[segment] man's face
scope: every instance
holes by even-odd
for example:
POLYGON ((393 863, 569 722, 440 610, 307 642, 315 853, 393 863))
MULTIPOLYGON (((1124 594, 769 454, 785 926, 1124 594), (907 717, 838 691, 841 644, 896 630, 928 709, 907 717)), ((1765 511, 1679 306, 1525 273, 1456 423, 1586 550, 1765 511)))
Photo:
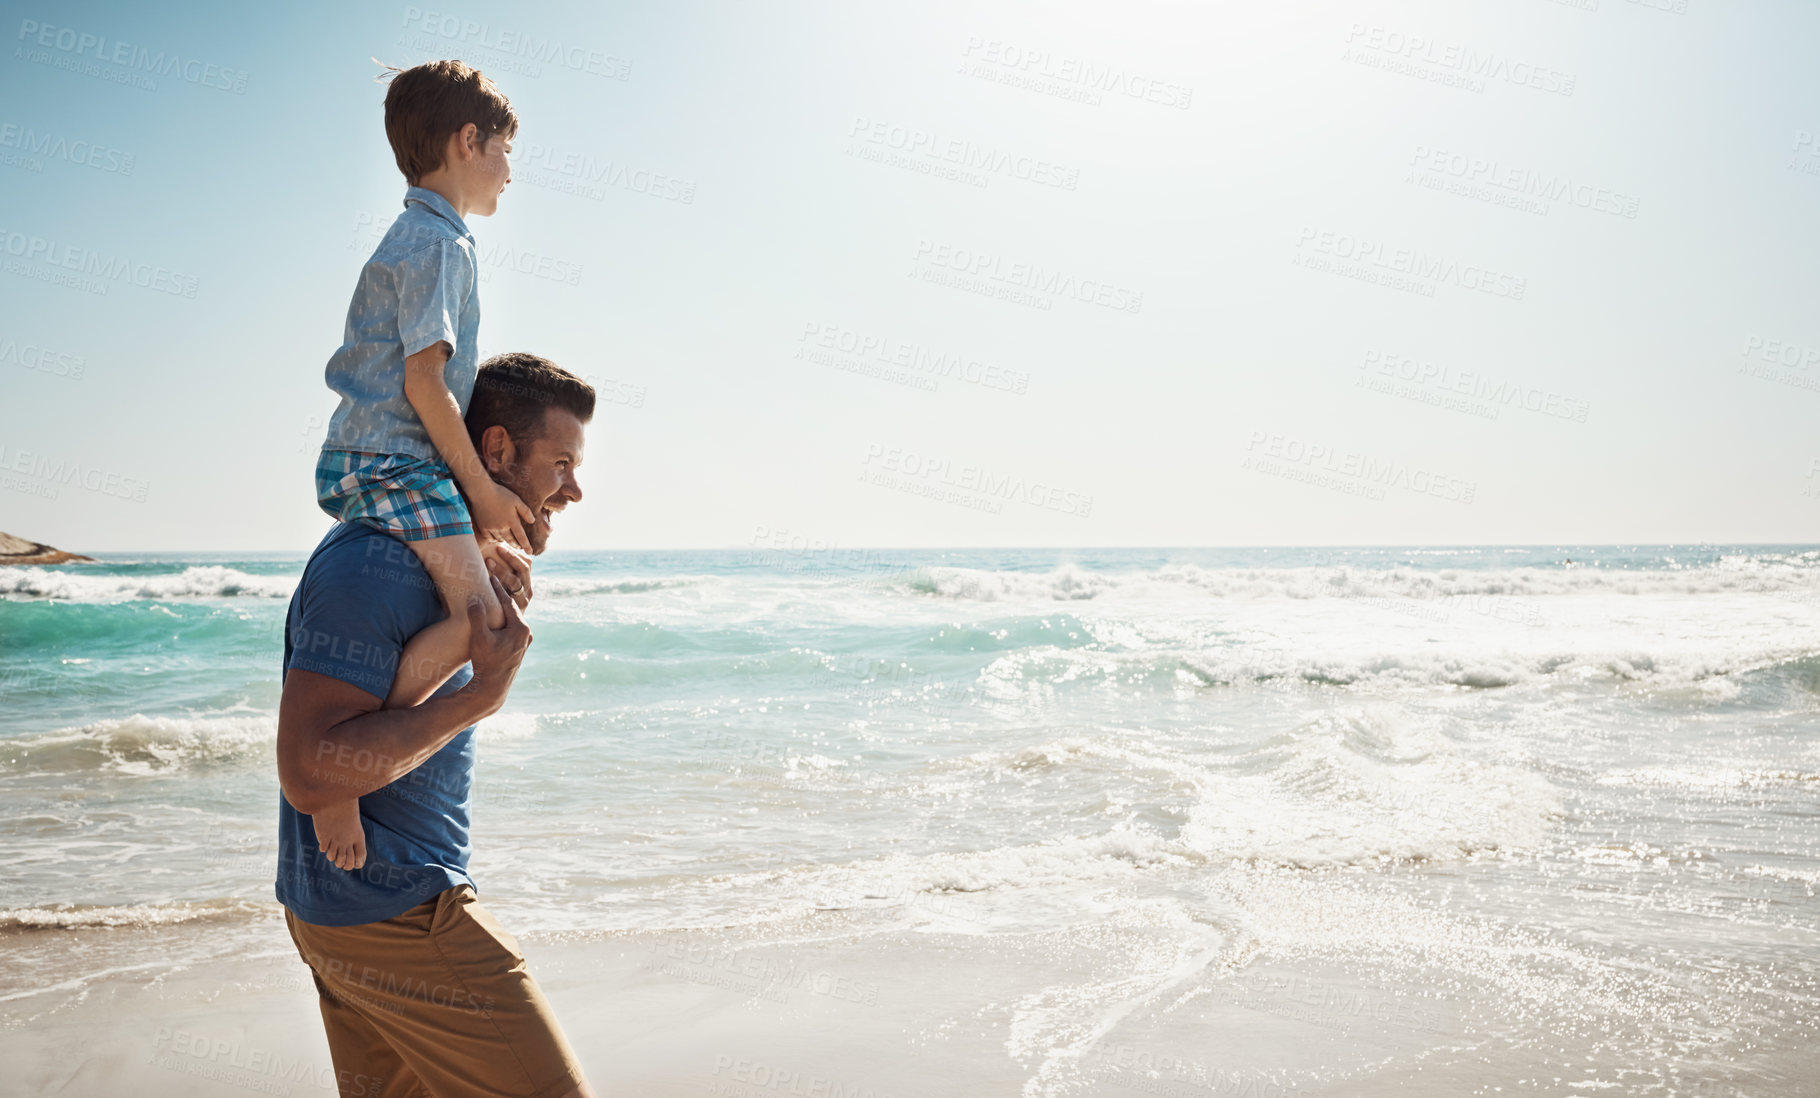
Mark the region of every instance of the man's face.
POLYGON ((582 462, 585 439, 583 422, 568 410, 553 406, 545 409, 542 432, 526 444, 514 439, 514 459, 491 471, 494 479, 512 490, 537 513, 537 518, 526 530, 532 553, 537 554, 544 552, 550 532, 552 516, 583 497, 574 472, 582 462))

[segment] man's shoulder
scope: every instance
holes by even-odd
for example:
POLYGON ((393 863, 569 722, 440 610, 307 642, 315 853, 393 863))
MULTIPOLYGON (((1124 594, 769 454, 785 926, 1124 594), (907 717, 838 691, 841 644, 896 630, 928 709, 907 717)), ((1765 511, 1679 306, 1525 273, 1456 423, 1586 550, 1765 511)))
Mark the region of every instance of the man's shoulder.
POLYGON ((414 553, 402 540, 358 523, 339 523, 327 533, 306 564, 298 592, 303 595, 334 594, 339 603, 382 603, 403 610, 418 610, 426 600, 436 600, 433 584, 414 553))
POLYGON ((284 667, 311 671, 345 681, 383 699, 389 691, 399 655, 408 639, 437 617, 441 600, 409 547, 384 533, 354 524, 344 524, 330 531, 312 554, 300 580, 289 611, 284 652, 284 667))

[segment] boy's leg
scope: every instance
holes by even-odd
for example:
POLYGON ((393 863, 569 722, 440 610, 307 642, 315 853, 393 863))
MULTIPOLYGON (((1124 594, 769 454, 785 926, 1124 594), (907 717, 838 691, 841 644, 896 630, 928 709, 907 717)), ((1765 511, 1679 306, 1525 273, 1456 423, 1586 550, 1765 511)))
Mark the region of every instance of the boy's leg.
POLYGON ((447 616, 412 637, 403 650, 393 685, 384 705, 388 709, 420 704, 468 660, 470 645, 466 607, 471 597, 481 598, 490 629, 503 626, 504 615, 495 595, 476 539, 469 534, 406 542, 422 562, 443 602, 447 616))
POLYGON ((352 871, 362 867, 365 860, 364 830, 360 818, 358 800, 352 798, 329 805, 312 816, 312 823, 320 848, 331 862, 343 870, 352 871))

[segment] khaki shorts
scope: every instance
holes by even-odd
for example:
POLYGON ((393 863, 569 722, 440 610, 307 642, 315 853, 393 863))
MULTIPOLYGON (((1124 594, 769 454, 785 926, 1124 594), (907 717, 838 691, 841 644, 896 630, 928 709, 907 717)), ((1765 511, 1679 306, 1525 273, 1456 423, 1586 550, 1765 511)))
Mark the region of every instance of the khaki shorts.
POLYGON ((303 922, 286 910, 287 926, 301 956, 311 969, 342 1098, 556 1098, 580 1084, 584 1075, 544 996, 528 972, 516 942, 478 902, 473 888, 462 884, 391 919, 357 926, 325 927, 303 922))

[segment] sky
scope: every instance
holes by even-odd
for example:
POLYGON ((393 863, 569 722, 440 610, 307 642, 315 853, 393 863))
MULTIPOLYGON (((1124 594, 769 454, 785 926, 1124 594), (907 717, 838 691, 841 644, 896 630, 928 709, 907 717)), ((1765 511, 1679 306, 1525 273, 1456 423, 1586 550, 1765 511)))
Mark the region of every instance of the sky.
POLYGON ((586 495, 555 527, 557 548, 1355 545, 1820 541, 1820 317, 1813 308, 1820 233, 1820 8, 1787 0, 1415 0, 1160 4, 844 3, 148 5, 8 2, 0 68, 0 529, 76 551, 308 550, 329 522, 313 503, 313 460, 336 399, 322 381, 359 270, 405 190, 384 137, 377 66, 457 56, 493 76, 519 113, 512 180, 494 217, 471 219, 482 268, 480 353, 532 350, 592 380, 601 394, 580 476, 586 495))

